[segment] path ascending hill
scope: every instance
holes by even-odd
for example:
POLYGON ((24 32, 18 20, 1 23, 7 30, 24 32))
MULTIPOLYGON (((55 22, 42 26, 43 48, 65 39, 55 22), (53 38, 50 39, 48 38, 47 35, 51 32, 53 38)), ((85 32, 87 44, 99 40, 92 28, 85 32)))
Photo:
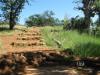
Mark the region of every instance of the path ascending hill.
POLYGON ((35 28, 27 29, 22 29, 21 32, 17 32, 14 34, 10 36, 6 35, 2 36, 0 36, 0 38, 3 44, 2 47, 2 51, 8 52, 7 53, 0 56, 0 75, 91 75, 95 75, 97 72, 97 75, 100 75, 100 73, 97 69, 96 73, 94 71, 96 70, 93 70, 90 68, 79 69, 75 68, 76 63, 70 60, 70 59, 74 59, 70 56, 70 53, 66 51, 56 51, 56 49, 48 47, 46 45, 42 38, 40 29, 36 27, 35 28), (71 64, 74 67, 70 68, 71 64))
POLYGON ((35 27, 35 28, 28 29, 24 30, 24 28, 19 34, 19 32, 14 34, 10 36, 6 36, 6 35, 1 37, 1 39, 3 43, 3 50, 6 50, 8 52, 18 52, 33 51, 46 51, 44 50, 49 51, 51 51, 55 49, 48 48, 44 42, 42 37, 41 36, 41 30, 40 32, 39 28, 35 27))

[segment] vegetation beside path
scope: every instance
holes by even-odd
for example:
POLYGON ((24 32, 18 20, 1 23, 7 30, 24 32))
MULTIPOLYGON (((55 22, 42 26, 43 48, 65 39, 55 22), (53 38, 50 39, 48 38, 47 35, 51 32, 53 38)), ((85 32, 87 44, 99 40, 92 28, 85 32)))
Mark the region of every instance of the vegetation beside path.
POLYGON ((100 38, 99 38, 85 34, 86 33, 81 34, 76 31, 72 31, 71 29, 71 31, 67 31, 63 30, 63 25, 62 27, 60 26, 44 26, 46 27, 41 27, 42 31, 41 29, 43 37, 44 38, 47 45, 50 46, 58 48, 60 44, 61 51, 62 49, 67 50, 69 50, 74 51, 72 52, 76 55, 82 56, 80 57, 96 56, 94 57, 99 56, 100 56, 100 38), (58 44, 57 42, 58 40, 58 44))
MULTIPOLYGON (((42 31, 42 35, 44 39, 45 43, 46 41, 47 46, 55 48, 59 48, 61 50, 69 50, 73 52, 75 54, 73 55, 78 55, 82 57, 95 56, 95 57, 100 56, 100 38, 99 38, 85 34, 86 33, 81 34, 74 30, 75 31, 70 30, 72 31, 67 31, 63 30, 63 26, 43 26, 45 27, 40 27, 41 31, 42 31)), ((0 36, 5 35, 11 35, 15 33, 16 32, 20 32, 20 29, 24 29, 27 27, 21 26, 18 27, 18 25, 15 30, 4 30, 0 32, 0 36)), ((0 40, 0 49, 2 49, 2 43, 0 40)))
MULTIPOLYGON (((98 68, 100 67, 99 60, 100 58, 97 57, 95 60, 95 57, 91 58, 87 58, 89 57, 87 56, 99 56, 100 52, 97 51, 100 49, 100 39, 92 36, 90 36, 84 33, 85 34, 80 34, 76 31, 67 31, 63 30, 63 27, 59 26, 48 26, 44 27, 38 27, 41 29, 43 41, 46 42, 46 45, 55 48, 59 48, 59 50, 68 50, 59 52, 61 51, 49 52, 51 53, 47 52, 48 53, 44 52, 27 52, 11 53, 11 54, 9 53, 6 55, 1 56, 0 61, 1 66, 4 63, 2 63, 3 61, 9 65, 14 65, 12 66, 8 66, 8 69, 10 70, 3 69, 4 72, 1 72, 0 70, 0 75, 2 74, 4 75, 8 75, 9 72, 9 75, 14 74, 12 75, 19 74, 21 71, 22 75, 28 74, 32 74, 38 72, 36 71, 33 71, 34 68, 40 71, 38 71, 39 72, 42 70, 38 69, 42 67, 44 68, 42 72, 46 71, 49 71, 47 70, 45 71, 45 68, 50 68, 50 69, 54 67, 55 68, 57 67, 57 71, 60 71, 60 72, 57 73, 60 75, 64 74, 63 73, 64 72, 65 73, 70 75, 72 73, 68 72, 71 70, 69 68, 71 67, 73 70, 75 67, 75 74, 73 72, 73 75, 77 74, 79 73, 81 75, 81 71, 82 73, 84 75, 90 74, 90 70, 92 75, 96 75, 98 73, 99 75, 99 70, 98 68), (83 58, 77 57, 78 55, 83 57, 88 57, 86 58, 85 59, 83 58), (83 67, 87 67, 90 69, 88 70, 84 70, 85 68, 83 67), (64 66, 63 72, 62 72, 60 68, 62 68, 64 66), (59 69, 57 66, 61 65, 59 69), (70 54, 71 51, 74 54, 70 54), (16 63, 15 59, 18 59, 16 63), (69 69, 68 70, 66 73, 65 70, 69 69), (77 67, 81 67, 81 70, 79 68, 77 67), (95 67, 97 68, 95 71, 95 67), (3 57, 8 56, 5 58, 3 57), (93 42, 93 47, 92 45, 93 42), (64 67, 66 67, 67 65, 67 68, 64 67), (15 67, 14 69, 12 68, 15 67), (69 49, 69 53, 68 51, 69 49), (87 39, 89 40, 86 40, 87 39), (97 45, 94 45, 95 44, 97 45), (77 56, 74 56, 75 55, 77 56), (9 62, 10 61, 12 62, 9 62), (16 66, 17 65, 19 66, 16 66)), ((50 71, 49 75, 53 74, 55 73, 50 71)), ((34 31, 34 27, 32 28, 26 28, 30 30, 33 29, 34 31)), ((4 68, 8 65, 4 64, 3 68, 4 68)), ((17 30, 22 30, 26 30, 23 28, 17 30)), ((31 31, 30 34, 31 34, 35 33, 31 31)), ((21 49, 16 48, 19 50, 21 50, 21 49)), ((26 49, 22 50, 23 52, 26 49)), ((32 49, 27 48, 30 50, 32 49)), ((5 35, 5 34, 7 33, 2 34, 5 35)), ((13 32, 12 30, 11 32, 13 32)), ((17 33, 19 33, 18 31, 17 33)), ((12 40, 11 38, 10 40, 12 40)))

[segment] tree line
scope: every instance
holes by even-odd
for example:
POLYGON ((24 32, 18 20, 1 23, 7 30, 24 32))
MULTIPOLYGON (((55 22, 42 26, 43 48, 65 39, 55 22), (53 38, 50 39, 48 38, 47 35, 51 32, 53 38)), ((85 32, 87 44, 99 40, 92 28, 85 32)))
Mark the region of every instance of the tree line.
MULTIPOLYGON (((97 24, 100 25, 100 0, 72 0, 75 1, 76 5, 78 3, 79 6, 76 6, 76 9, 80 10, 84 13, 84 17, 83 18, 80 22, 81 22, 80 24, 79 21, 77 21, 78 23, 75 23, 76 20, 74 20, 78 18, 72 18, 70 21, 72 25, 69 24, 69 27, 72 26, 71 28, 73 29, 74 28, 89 29, 91 22, 91 18, 95 16, 96 15, 98 15, 99 18, 98 19, 97 24)), ((18 21, 20 13, 21 13, 23 8, 24 8, 25 4, 29 4, 29 1, 31 0, 0 0, 0 12, 1 10, 0 14, 0 18, 1 16, 5 22, 9 23, 9 29, 12 30, 18 21)), ((42 14, 37 14, 29 16, 29 17, 26 21, 26 23, 28 26, 35 25, 39 26, 50 25, 63 24, 64 22, 66 28, 66 25, 68 25, 66 22, 66 20, 60 20, 56 18, 54 18, 54 12, 50 11, 46 11, 42 14)), ((68 20, 67 21, 68 23, 68 20)))
POLYGON ((51 26, 58 25, 62 25, 63 24, 62 20, 58 20, 60 19, 54 17, 55 13, 52 11, 48 11, 48 10, 44 12, 39 14, 36 14, 29 16, 25 22, 25 25, 30 26, 47 26, 47 25, 51 26))
POLYGON ((68 24, 64 23, 64 29, 69 30, 77 29, 78 31, 83 32, 85 31, 86 32, 90 33, 90 30, 93 31, 94 35, 100 26, 100 0, 78 0, 74 2, 78 5, 80 6, 76 6, 76 10, 77 9, 83 12, 84 16, 85 17, 80 17, 78 16, 71 18, 69 22, 67 23, 68 24), (98 19, 93 23, 93 22, 92 18, 96 15, 98 15, 98 19))

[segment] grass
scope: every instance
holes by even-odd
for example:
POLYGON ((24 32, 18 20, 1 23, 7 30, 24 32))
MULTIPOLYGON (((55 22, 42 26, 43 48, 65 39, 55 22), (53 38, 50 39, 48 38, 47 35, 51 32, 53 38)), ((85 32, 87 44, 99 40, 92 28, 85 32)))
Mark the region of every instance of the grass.
POLYGON ((20 25, 16 25, 14 29, 15 30, 9 30, 9 26, 7 25, 0 25, 0 36, 5 35, 12 35, 17 32, 20 32, 21 29, 25 29, 27 27, 20 25))
POLYGON ((49 27, 51 26, 48 26, 40 28, 42 29, 42 33, 43 37, 44 38, 47 45, 53 47, 58 48, 58 46, 53 39, 54 39, 58 40, 61 44, 62 45, 61 49, 71 49, 73 51, 74 55, 77 55, 82 57, 95 56, 100 56, 100 38, 95 38, 97 37, 90 36, 86 34, 81 34, 76 31, 67 31, 63 30, 63 27, 59 26, 49 27))
MULTIPOLYGON (((56 43, 54 39, 56 39, 61 45, 60 50, 69 49, 72 51, 73 51, 74 55, 80 56, 83 57, 93 56, 97 57, 95 56, 100 56, 100 38, 95 37, 87 35, 88 34, 81 34, 76 31, 67 31, 63 30, 63 27, 61 26, 44 26, 46 27, 41 27, 42 37, 43 35, 44 40, 48 46, 55 48, 58 48, 58 44, 56 43)), ((18 26, 17 29, 19 30, 14 29, 16 30, 8 30, 4 29, 6 30, 1 30, 0 32, 0 36, 5 35, 11 35, 15 33, 16 32, 20 32, 21 29, 25 29, 27 27, 18 26)), ((2 48, 2 44, 0 41, 0 48, 2 48)))
POLYGON ((0 32, 0 36, 5 35, 10 35, 14 34, 15 31, 13 30, 5 30, 7 31, 2 31, 0 32))

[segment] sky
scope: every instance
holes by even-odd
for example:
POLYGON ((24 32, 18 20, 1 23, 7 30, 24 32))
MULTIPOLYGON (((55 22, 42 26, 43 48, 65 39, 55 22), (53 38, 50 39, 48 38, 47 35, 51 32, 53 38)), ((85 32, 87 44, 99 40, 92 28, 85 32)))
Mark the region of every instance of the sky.
POLYGON ((63 19, 65 15, 66 16, 69 18, 74 17, 78 15, 82 16, 83 15, 81 11, 77 10, 74 8, 76 5, 76 4, 72 2, 76 0, 32 0, 34 1, 30 1, 30 5, 25 5, 25 7, 22 12, 21 11, 19 23, 24 24, 25 20, 31 15, 36 14, 40 14, 47 10, 51 10, 55 13, 55 17, 60 18, 58 19, 63 19))

